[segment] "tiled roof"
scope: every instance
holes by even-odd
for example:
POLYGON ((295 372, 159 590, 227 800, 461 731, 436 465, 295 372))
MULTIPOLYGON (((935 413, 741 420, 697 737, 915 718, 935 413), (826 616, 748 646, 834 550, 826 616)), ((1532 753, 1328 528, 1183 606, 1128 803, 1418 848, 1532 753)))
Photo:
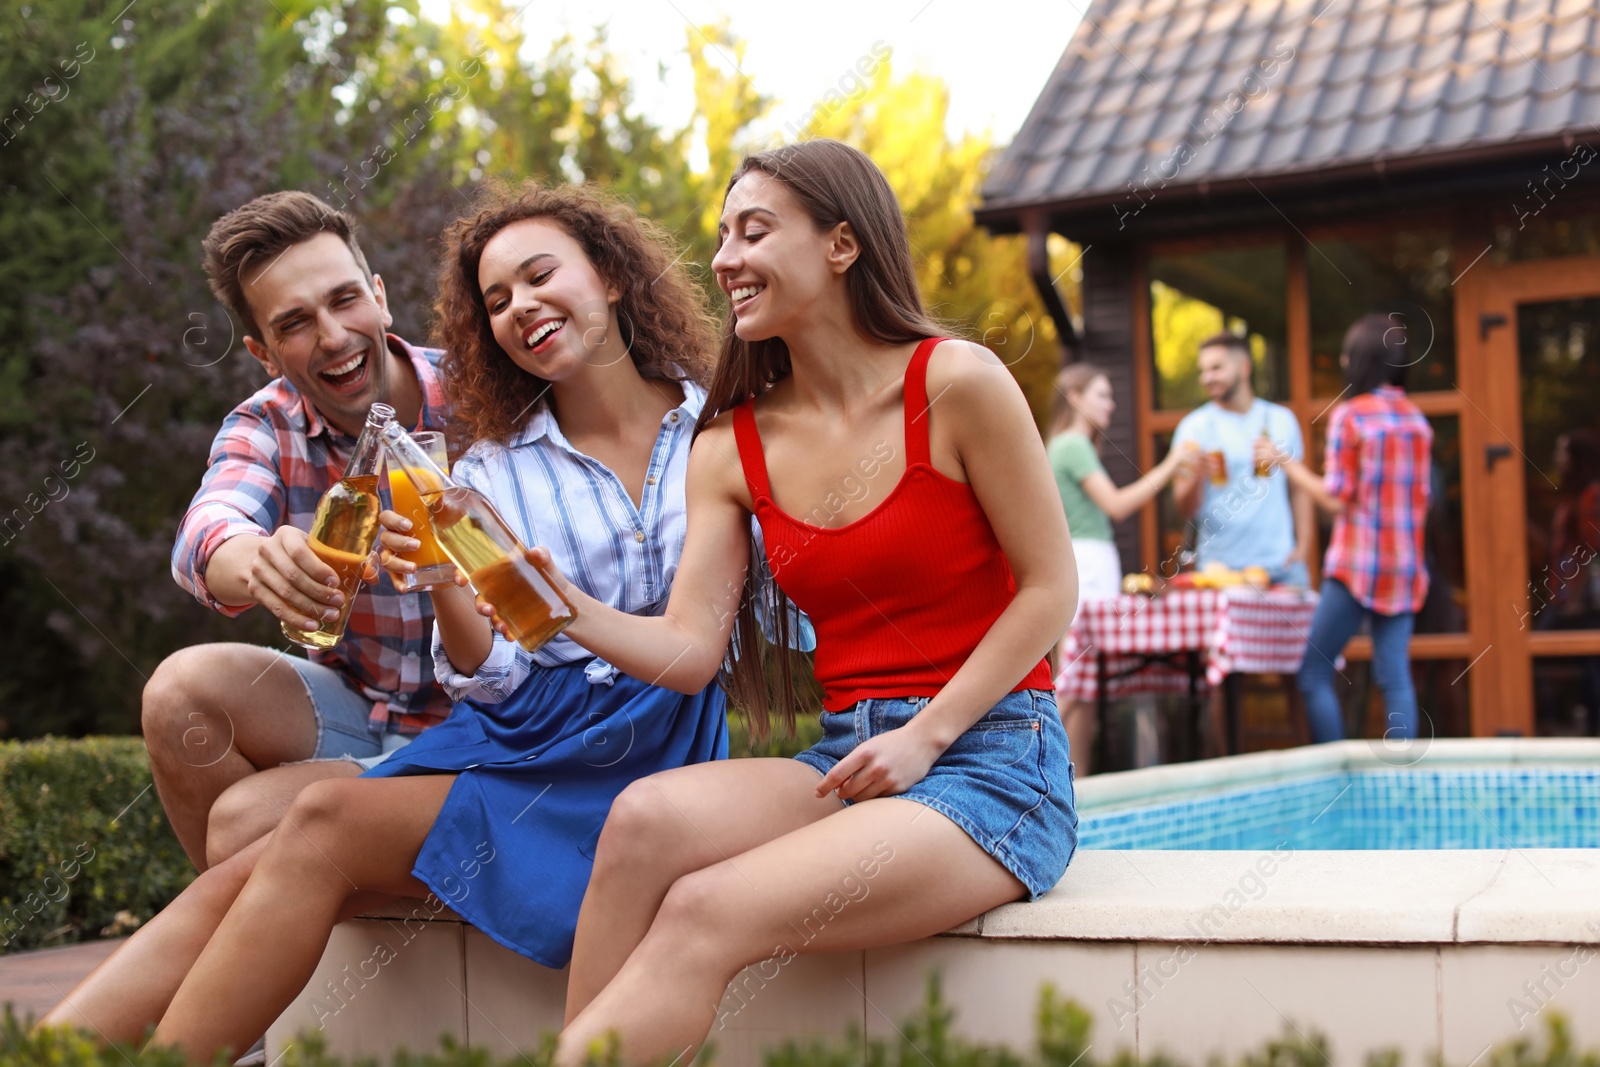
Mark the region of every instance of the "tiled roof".
POLYGON ((1595 0, 1094 0, 1025 123, 984 186, 985 210, 1099 198, 1128 191, 1128 183, 1169 181, 1169 187, 1304 172, 1381 160, 1408 160, 1517 141, 1600 133, 1600 4, 1595 0))

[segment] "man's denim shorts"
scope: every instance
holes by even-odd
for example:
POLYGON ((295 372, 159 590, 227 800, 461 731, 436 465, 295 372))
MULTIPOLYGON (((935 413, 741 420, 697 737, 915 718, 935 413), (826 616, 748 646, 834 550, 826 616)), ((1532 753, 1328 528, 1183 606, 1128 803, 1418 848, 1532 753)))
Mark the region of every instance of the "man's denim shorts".
MULTIPOLYGON (((1076 848, 1078 822, 1068 742, 1053 694, 1047 690, 1025 690, 1008 694, 945 750, 922 780, 897 797, 916 801, 948 817, 1026 886, 1030 900, 1040 897, 1060 880, 1076 848)), ((862 741, 907 724, 932 698, 866 699, 841 712, 822 714, 823 739, 795 757, 824 775, 862 741)))
POLYGON ((284 657, 300 676, 317 721, 317 742, 312 761, 331 760, 349 760, 368 770, 411 739, 396 734, 382 735, 373 732, 369 724, 372 701, 350 685, 338 670, 298 657, 284 657))

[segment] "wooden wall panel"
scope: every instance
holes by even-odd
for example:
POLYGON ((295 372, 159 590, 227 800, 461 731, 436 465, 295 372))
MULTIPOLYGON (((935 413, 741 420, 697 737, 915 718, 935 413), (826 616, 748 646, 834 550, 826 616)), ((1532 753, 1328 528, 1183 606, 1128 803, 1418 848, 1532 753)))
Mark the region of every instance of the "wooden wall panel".
MULTIPOLYGON (((1133 310, 1134 252, 1132 245, 1098 241, 1083 259, 1083 358, 1106 369, 1118 407, 1101 454, 1108 474, 1117 485, 1126 485, 1140 476, 1135 370, 1133 360, 1135 323, 1133 310)), ((1125 573, 1140 570, 1140 523, 1135 518, 1116 525, 1116 538, 1125 573)))

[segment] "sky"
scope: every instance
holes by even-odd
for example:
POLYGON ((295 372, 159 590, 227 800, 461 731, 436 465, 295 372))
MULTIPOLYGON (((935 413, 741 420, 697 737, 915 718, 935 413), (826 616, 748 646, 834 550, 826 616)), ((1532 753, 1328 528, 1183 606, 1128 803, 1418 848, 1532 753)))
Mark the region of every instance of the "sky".
MULTIPOLYGON (((918 69, 941 76, 951 88, 948 133, 991 131, 997 144, 1008 142, 1019 128, 1077 26, 1086 0, 992 0, 976 4, 969 0, 807 0, 803 3, 731 3, 721 0, 532 0, 522 17, 533 50, 542 55, 550 42, 569 31, 583 41, 598 22, 608 24, 610 42, 633 78, 640 109, 653 120, 677 129, 687 124, 693 111, 692 84, 685 48, 688 27, 728 17, 733 33, 748 43, 741 69, 759 92, 778 98, 770 116, 775 130, 790 122, 799 124, 823 95, 838 86, 857 61, 887 46, 896 75, 918 69), (657 74, 660 64, 667 66, 664 82, 657 74)), ((424 0, 424 11, 446 5, 449 0, 424 0)))

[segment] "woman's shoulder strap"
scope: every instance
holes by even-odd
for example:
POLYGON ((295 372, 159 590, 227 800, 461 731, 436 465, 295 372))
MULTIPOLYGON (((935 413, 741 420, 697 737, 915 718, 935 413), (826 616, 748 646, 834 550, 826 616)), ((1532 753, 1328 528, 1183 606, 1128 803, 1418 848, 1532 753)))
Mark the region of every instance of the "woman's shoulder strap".
POLYGON ((753 398, 737 406, 733 411, 733 427, 744 475, 752 497, 752 505, 763 498, 771 499, 770 487, 760 438, 753 411, 753 398))
POLYGON ((927 396, 926 375, 928 362, 934 347, 947 338, 931 337, 923 340, 914 352, 907 368, 903 385, 905 408, 905 439, 908 467, 917 463, 928 464, 931 460, 929 437, 929 401, 927 396))

